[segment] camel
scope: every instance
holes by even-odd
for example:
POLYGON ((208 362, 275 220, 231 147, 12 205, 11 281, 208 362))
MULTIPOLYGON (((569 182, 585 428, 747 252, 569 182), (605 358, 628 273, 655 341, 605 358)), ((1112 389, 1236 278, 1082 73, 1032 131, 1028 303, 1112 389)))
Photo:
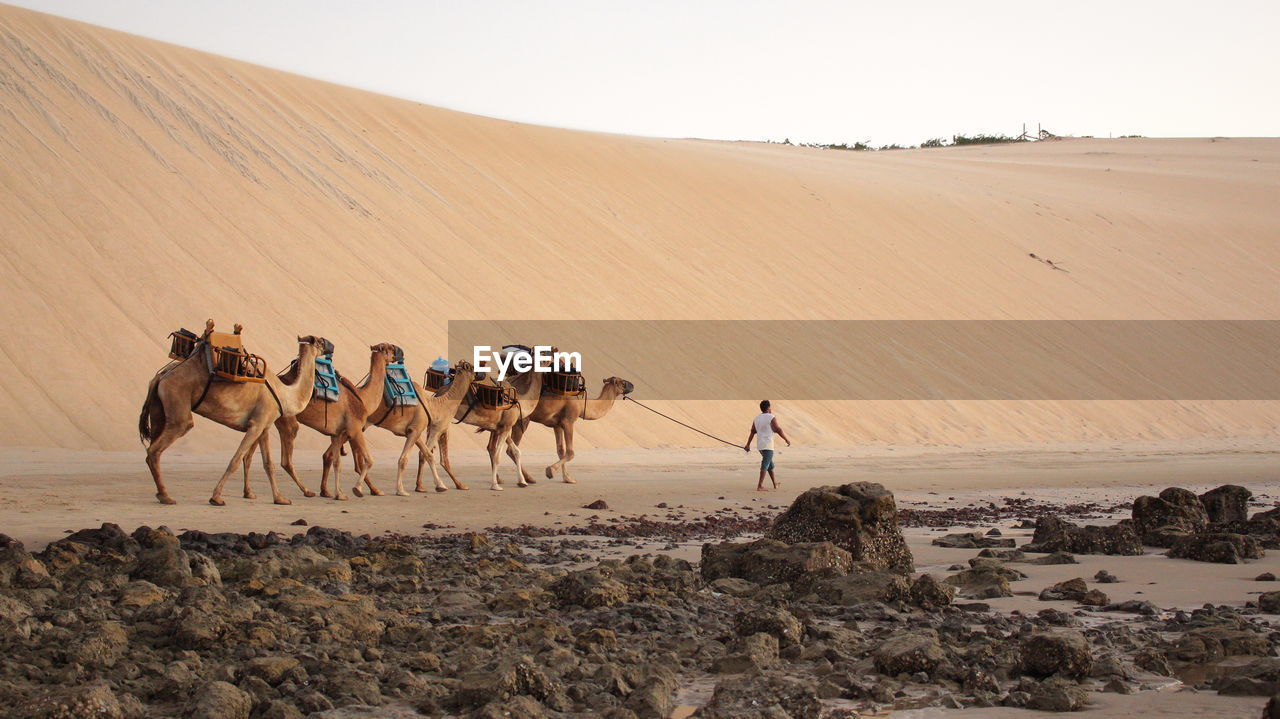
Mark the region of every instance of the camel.
MULTIPOLYGON (((139 418, 139 435, 147 451, 146 461, 157 489, 156 497, 162 504, 175 504, 164 485, 159 463, 162 453, 194 426, 193 412, 245 434, 209 500, 210 504, 223 507, 222 491, 228 479, 253 449, 261 443, 265 468, 275 504, 292 504, 280 493, 271 463, 266 432, 279 416, 291 417, 302 411, 310 399, 313 389, 316 358, 329 343, 323 337, 299 336, 298 372, 291 384, 267 371, 263 382, 213 381, 210 372, 210 341, 214 321, 208 320, 204 334, 191 355, 164 368, 151 381, 139 418)), ((244 498, 256 498, 245 479, 244 498)))
MULTIPOLYGON (((459 422, 476 427, 478 431, 490 431, 487 449, 491 462, 491 490, 499 491, 503 489, 498 477, 499 449, 505 442, 507 453, 517 467, 518 486, 523 487, 533 482, 523 470, 520 451, 512 436, 513 429, 535 408, 541 394, 544 373, 529 371, 517 376, 509 382, 516 392, 516 404, 504 410, 487 409, 477 404, 463 403, 457 409, 455 417, 459 422)), ((447 464, 447 438, 442 435, 440 444, 442 451, 442 466, 447 464)), ((431 455, 427 453, 427 462, 432 463, 431 455)))
MULTIPOLYGON (((558 460, 545 469, 546 478, 552 479, 557 470, 561 471, 563 483, 577 483, 569 474, 567 465, 575 456, 573 447, 575 422, 579 420, 597 420, 607 415, 618 399, 630 393, 634 388, 631 382, 617 377, 604 379, 601 391, 596 398, 588 398, 585 393, 580 397, 548 393, 542 396, 531 413, 513 429, 513 442, 518 446, 531 421, 553 428, 555 435, 558 460)), ((526 473, 525 481, 531 481, 526 473)))
MULTIPOLYGON (((281 441, 281 465, 299 486, 304 487, 295 471, 292 461, 294 445, 300 425, 305 425, 332 439, 328 448, 324 453, 320 496, 341 501, 348 500, 340 485, 340 466, 343 443, 350 443, 358 477, 353 491, 359 496, 359 486, 364 482, 374 496, 382 494, 367 477, 373 465, 372 455, 363 432, 371 409, 380 405, 386 373, 386 367, 394 355, 394 346, 385 343, 371 346, 370 369, 366 381, 358 387, 343 377, 339 378, 341 389, 337 402, 328 402, 314 396, 304 410, 294 417, 280 417, 274 422, 281 441), (330 491, 329 476, 332 468, 335 487, 330 491)), ((244 468, 248 473, 251 457, 246 456, 244 468)), ((289 370, 296 373, 298 367, 296 362, 289 370)), ((314 493, 304 489, 305 496, 314 496, 314 493)))
MULTIPOLYGON (((409 496, 403 485, 403 477, 411 448, 417 446, 419 450, 419 461, 415 491, 424 493, 423 472, 424 458, 431 457, 429 442, 434 442, 445 430, 457 407, 466 396, 474 377, 474 370, 469 363, 462 361, 455 368, 452 381, 444 391, 437 395, 427 392, 416 382, 411 383, 419 398, 419 405, 390 407, 380 386, 377 400, 373 403, 365 426, 376 425, 406 439, 397 464, 396 495, 409 496)), ((432 461, 428 461, 434 480, 436 493, 447 491, 432 461)), ((470 489, 456 477, 448 465, 444 465, 457 490, 470 489)))

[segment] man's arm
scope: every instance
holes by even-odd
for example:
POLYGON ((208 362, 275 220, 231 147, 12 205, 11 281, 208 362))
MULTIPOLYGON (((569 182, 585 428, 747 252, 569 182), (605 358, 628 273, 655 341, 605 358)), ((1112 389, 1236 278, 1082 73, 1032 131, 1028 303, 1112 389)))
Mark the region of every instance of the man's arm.
POLYGON ((749 436, 746 442, 743 446, 744 451, 749 452, 750 450, 750 445, 752 440, 755 436, 757 432, 753 422, 750 432, 749 436))
POLYGON ((781 428, 776 417, 771 420, 771 429, 786 442, 787 446, 791 446, 791 442, 781 428))

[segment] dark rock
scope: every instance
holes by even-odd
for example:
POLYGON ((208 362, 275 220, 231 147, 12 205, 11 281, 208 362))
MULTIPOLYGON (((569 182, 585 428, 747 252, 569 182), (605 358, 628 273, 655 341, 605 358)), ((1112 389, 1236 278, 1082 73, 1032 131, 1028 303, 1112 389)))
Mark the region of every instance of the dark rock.
MULTIPOLYGON (((23 715, 29 719, 78 719, 91 717, 95 719, 126 719, 125 710, 107 682, 99 681, 79 686, 57 689, 34 700, 23 715)), ((19 707, 7 707, 14 710, 19 707)))
POLYGON ((752 595, 760 589, 759 585, 753 582, 747 580, 734 577, 723 577, 710 582, 709 587, 713 591, 736 597, 747 597, 752 595))
POLYGON ((1042 682, 1032 691, 1025 705, 1029 709, 1053 712, 1071 712, 1084 710, 1088 702, 1087 692, 1075 682, 1058 677, 1053 677, 1042 682))
POLYGON ((813 487, 800 495, 784 513, 777 518, 768 533, 769 537, 788 543, 829 541, 850 553, 854 561, 867 562, 876 568, 902 572, 913 571, 913 559, 898 526, 897 511, 892 493, 877 483, 857 482, 837 487, 813 487))
POLYGON ((1237 522, 1245 522, 1248 518, 1248 503, 1252 496, 1252 492, 1247 488, 1236 485, 1224 485, 1200 495, 1199 499, 1207 513, 1209 522, 1214 523, 1237 522))
POLYGON ((931 545, 947 548, 965 548, 969 549, 990 548, 1015 548, 1015 540, 1011 538, 1007 539, 996 538, 985 536, 978 532, 948 534, 932 540, 931 545))
POLYGON ((847 606, 871 602, 892 602, 908 598, 910 587, 906 577, 901 573, 871 569, 863 566, 847 574, 818 582, 812 589, 822 600, 834 604, 847 606))
POLYGON ((251 695, 226 682, 220 681, 212 681, 203 685, 193 696, 186 715, 190 719, 248 719, 253 706, 253 699, 251 695))
POLYGON ((761 671, 777 664, 779 659, 779 641, 772 635, 761 632, 740 638, 731 644, 727 653, 715 661, 712 670, 714 674, 736 674, 761 671))
POLYGON ((630 597, 627 585, 613 578, 607 568, 597 567, 571 572, 549 585, 548 589, 556 598, 562 606, 579 606, 587 608, 615 606, 627 602, 630 597))
POLYGON ((609 506, 605 500, 600 499, 583 506, 584 509, 597 510, 608 510, 609 506))
POLYGON ((1112 612, 1131 613, 1140 614, 1146 616, 1156 616, 1159 612, 1159 608, 1149 601, 1143 600, 1127 600, 1122 602, 1109 604, 1101 607, 1101 611, 1112 612))
POLYGON ((822 705, 813 683, 771 674, 727 678, 717 684, 710 700, 691 716, 701 719, 819 719, 822 711, 822 705))
POLYGON ((308 521, 302 518, 299 518, 291 523, 292 526, 308 526, 308 521))
POLYGON ((932 630, 922 630, 915 632, 897 635, 884 642, 873 654, 872 658, 877 671, 888 676, 921 672, 932 673, 947 657, 939 642, 937 633, 932 630))
POLYGON ((555 693, 558 689, 554 682, 537 666, 532 658, 526 655, 506 659, 495 670, 474 672, 463 677, 450 703, 462 709, 484 706, 493 701, 503 701, 518 695, 526 695, 543 700, 555 693))
POLYGON ((1023 672, 1033 676, 1044 677, 1055 675, 1076 678, 1087 677, 1093 665, 1093 661, 1088 642, 1080 632, 1065 629, 1034 634, 1024 639, 1021 645, 1021 665, 1023 672))
POLYGON ((1199 497, 1186 489, 1171 487, 1162 491, 1158 497, 1145 496, 1139 497, 1134 501, 1132 511, 1132 521, 1135 532, 1145 541, 1149 535, 1156 530, 1164 529, 1192 533, 1202 530, 1209 523, 1209 517, 1199 497))
POLYGON ((1264 592, 1258 598, 1258 606, 1261 611, 1274 614, 1280 614, 1280 591, 1264 592))
POLYGON ((1024 551, 1037 553, 1068 552, 1080 554, 1099 554, 1137 556, 1143 553, 1142 545, 1132 526, 1127 523, 1105 526, 1078 526, 1054 516, 1046 516, 1037 520, 1035 532, 1031 543, 1022 547, 1024 551))
POLYGON ((1022 574, 1000 567, 982 566, 965 570, 944 579, 945 584, 956 587, 958 595, 972 599, 987 599, 1013 596, 1009 585, 1010 577, 1021 578, 1022 574))
POLYGON ((788 611, 778 608, 755 606, 740 612, 734 618, 734 628, 737 634, 744 637, 758 633, 764 633, 774 636, 782 647, 798 644, 803 638, 804 628, 800 621, 788 611))
POLYGON ((1280 695, 1270 697, 1264 708, 1261 719, 1280 719, 1280 695))
POLYGON ((1057 600, 1074 601, 1087 606, 1104 606, 1110 603, 1109 598, 1101 591, 1088 589, 1085 580, 1081 578, 1074 578, 1056 584, 1042 591, 1039 596, 1040 601, 1053 601, 1057 600))
POLYGON ((1235 696, 1274 696, 1280 693, 1280 658, 1272 657, 1264 657, 1256 660, 1244 666, 1235 667, 1230 674, 1213 682, 1212 686, 1221 694, 1235 696))
POLYGON ((936 610, 951 604, 955 593, 953 587, 942 582, 932 575, 928 574, 922 574, 913 582, 907 596, 907 601, 913 605, 929 611, 936 610))
POLYGON ((1094 576, 1094 580, 1099 583, 1116 583, 1119 581, 1117 577, 1105 569, 1101 569, 1094 576))
POLYGON ((1033 559, 1025 560, 1025 563, 1041 566, 1047 566, 1077 564, 1079 563, 1072 554, 1064 552, 1053 552, 1033 559))
POLYGON ((1187 536, 1177 541, 1167 554, 1169 557, 1216 563, 1237 564, 1242 563, 1246 559, 1257 559, 1263 557, 1263 550, 1256 539, 1246 535, 1226 533, 1214 533, 1206 532, 1187 536))
POLYGON ((817 542, 788 544, 768 538, 746 543, 703 544, 700 575, 707 582, 726 577, 734 577, 747 580, 762 586, 774 584, 806 584, 825 578, 840 576, 848 572, 853 564, 851 554, 829 542, 817 542))
POLYGON ((1269 572, 1265 572, 1255 577, 1255 581, 1266 582, 1272 582, 1276 581, 1276 577, 1273 573, 1269 572))

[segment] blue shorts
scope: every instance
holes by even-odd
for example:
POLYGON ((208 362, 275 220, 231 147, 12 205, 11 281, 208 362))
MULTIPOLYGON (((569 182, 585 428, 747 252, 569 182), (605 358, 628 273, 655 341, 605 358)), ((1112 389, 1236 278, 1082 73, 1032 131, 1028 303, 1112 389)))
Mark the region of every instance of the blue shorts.
POLYGON ((763 471, 769 471, 774 469, 774 450, 770 449, 766 450, 759 450, 762 457, 760 469, 763 471))

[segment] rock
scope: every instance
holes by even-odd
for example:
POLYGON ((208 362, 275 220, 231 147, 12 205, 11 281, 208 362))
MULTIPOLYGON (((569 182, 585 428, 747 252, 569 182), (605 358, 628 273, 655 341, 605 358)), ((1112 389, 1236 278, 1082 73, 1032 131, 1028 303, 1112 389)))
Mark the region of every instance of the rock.
POLYGON ((734 617, 734 628, 736 633, 743 637, 759 633, 764 633, 774 636, 782 647, 798 644, 803 639, 804 629, 800 621, 788 611, 778 608, 755 606, 740 612, 734 617))
POLYGON ((150 606, 164 601, 170 597, 172 593, 146 581, 135 581, 126 585, 121 589, 116 605, 120 607, 139 608, 150 606))
POLYGON ((657 665, 649 665, 645 669, 638 686, 626 699, 625 707, 634 713, 637 719, 665 719, 671 715, 675 708, 675 695, 679 685, 677 677, 670 669, 657 665))
POLYGON ((1037 553, 1070 552, 1081 554, 1099 554, 1137 556, 1143 553, 1142 545, 1132 526, 1127 523, 1105 526, 1078 526, 1054 516, 1046 516, 1037 520, 1036 527, 1031 543, 1022 547, 1024 551, 1037 553))
POLYGON ((947 658, 939 642, 937 633, 932 630, 922 630, 915 632, 897 635, 884 642, 872 655, 873 662, 877 671, 888 676, 921 672, 931 673, 947 658))
POLYGON ((913 559, 898 526, 896 505, 892 494, 879 483, 857 482, 837 487, 832 486, 812 488, 800 495, 785 512, 777 518, 767 535, 771 538, 790 543, 828 541, 849 552, 854 561, 866 562, 875 568, 903 572, 913 571, 913 559))
POLYGON ((141 548, 137 556, 137 563, 131 575, 133 579, 145 580, 162 587, 180 587, 189 585, 193 576, 190 559, 187 554, 180 546, 178 538, 168 531, 161 529, 153 529, 144 526, 137 529, 132 536, 141 548))
POLYGON ((957 533, 949 534, 933 539, 931 545, 947 548, 965 548, 969 549, 992 548, 1015 548, 1015 540, 1011 538, 1007 539, 994 538, 990 536, 985 536, 977 531, 968 533, 957 533))
POLYGON ((1183 662, 1207 664, 1232 656, 1266 656, 1270 651, 1270 643, 1267 636, 1258 632, 1237 630, 1221 626, 1210 626, 1192 630, 1183 635, 1169 653, 1170 658, 1183 662))
POLYGON ((281 700, 271 700, 262 711, 260 715, 260 719, 303 719, 304 715, 295 705, 289 702, 281 700))
POLYGON ((1049 566, 1075 564, 1079 563, 1072 554, 1064 552, 1053 552, 1033 559, 1025 560, 1025 563, 1041 566, 1049 566))
POLYGON ((297 659, 287 656, 268 656, 266 657, 256 657, 248 661, 244 666, 243 671, 246 676, 253 676, 261 679, 271 686, 276 686, 286 679, 298 674, 301 667, 297 659))
POLYGON ((553 681, 547 677, 530 656, 525 655, 505 659, 495 670, 474 672, 463 677, 451 701, 453 705, 463 709, 483 706, 492 701, 502 701, 521 694, 544 700, 559 690, 553 681))
POLYGON ((290 523, 293 526, 308 526, 308 521, 302 518, 300 518, 290 523))
POLYGON ((744 579, 761 586, 776 584, 808 584, 821 579, 845 575, 853 565, 852 555, 829 542, 806 542, 790 544, 766 538, 747 543, 703 544, 700 570, 702 578, 708 582, 727 577, 744 579))
POLYGON ((772 635, 761 632, 740 638, 730 645, 728 653, 715 661, 711 672, 718 674, 735 674, 759 671, 777 665, 779 658, 779 641, 772 635))
POLYGON ((1280 614, 1280 591, 1273 591, 1261 594, 1258 598, 1258 606, 1261 611, 1274 614, 1280 614))
POLYGON ((960 596, 973 599, 987 599, 1013 596, 1009 583, 1009 571, 1001 568, 983 566, 965 570, 951 576, 944 580, 946 584, 955 587, 960 596))
POLYGON ((1167 553, 1168 557, 1215 563, 1236 564, 1242 563, 1246 559, 1257 559, 1263 557, 1263 550, 1255 538, 1242 534, 1204 532, 1187 536, 1177 541, 1167 553))
POLYGON ((253 706, 253 699, 251 695, 226 682, 220 681, 212 681, 201 686, 192 699, 185 716, 189 719, 248 719, 253 706))
POLYGON ((65 649, 66 660, 88 666, 113 667, 128 649, 128 635, 122 623, 112 621, 101 621, 82 631, 65 649))
POLYGON ((1040 601, 1052 601, 1057 600, 1074 601, 1086 606, 1104 606, 1110 603, 1109 599, 1102 591, 1088 589, 1084 579, 1080 578, 1074 578, 1056 584, 1042 591, 1039 596, 1040 601))
POLYGON ((985 548, 978 553, 978 558, 991 558, 1009 562, 1019 562, 1027 560, 1026 554, 1019 550, 1011 549, 985 548))
POLYGON ((583 506, 584 509, 597 510, 608 510, 609 506, 605 500, 600 499, 583 506))
POLYGON ((908 598, 910 586, 905 575, 896 572, 871 569, 864 566, 857 570, 841 576, 822 581, 813 587, 813 591, 825 602, 846 606, 872 602, 892 602, 908 598))
POLYGON ((722 577, 711 582, 709 587, 712 591, 736 597, 746 597, 750 596, 759 590, 759 585, 753 582, 734 577, 722 577))
POLYGON ((1280 693, 1280 658, 1272 657, 1263 657, 1244 666, 1234 667, 1231 673, 1215 681, 1212 685, 1220 694, 1235 696, 1274 696, 1280 693))
POLYGON ((1252 496, 1252 492, 1247 488, 1236 485, 1224 485, 1200 495, 1199 499, 1204 508, 1211 523, 1242 522, 1248 520, 1248 503, 1252 496))
POLYGON ((615 606, 629 601, 629 591, 626 585, 610 576, 607 570, 597 567, 571 572, 549 585, 548 589, 556 598, 561 606, 579 606, 587 608, 615 606))
POLYGON ((1119 581, 1117 577, 1105 569, 1101 569, 1094 576, 1094 580, 1099 583, 1116 583, 1119 581))
POLYGON ((1053 712, 1071 712, 1084 710, 1088 702, 1087 692, 1075 682, 1058 677, 1053 677, 1042 682, 1032 691, 1025 705, 1029 709, 1053 712))
POLYGON ((33 618, 33 612, 30 606, 20 600, 0 594, 0 637, 11 637, 24 640, 29 638, 34 627, 38 625, 38 621, 33 618))
POLYGON ((1261 719, 1280 719, 1280 694, 1270 698, 1264 708, 1261 719))
POLYGON ((1146 616, 1156 616, 1159 612, 1159 608, 1149 601, 1141 600, 1127 600, 1122 602, 1109 604, 1101 607, 1101 611, 1112 612, 1134 613, 1146 616))
POLYGON ((79 719, 92 717, 94 719, 125 719, 126 715, 123 707, 107 682, 98 681, 84 685, 56 690, 38 698, 32 703, 25 715, 31 719, 79 719))
POLYGON ((1087 677, 1093 665, 1093 661, 1088 642, 1079 631, 1063 629, 1034 634, 1024 639, 1021 645, 1021 666, 1024 673, 1038 677, 1046 677, 1054 675, 1076 678, 1087 677))
POLYGON ((1272 582, 1276 581, 1276 577, 1273 573, 1269 572, 1265 572, 1255 577, 1254 581, 1267 582, 1272 582))
POLYGON ((728 677, 717 684, 709 701, 691 715, 699 719, 819 719, 822 711, 822 704, 816 692, 815 684, 783 676, 765 674, 757 676, 728 677))
POLYGON ((1163 529, 1193 533, 1201 530, 1209 523, 1209 517, 1199 497, 1187 490, 1175 487, 1171 487, 1162 491, 1158 497, 1145 496, 1139 497, 1134 501, 1132 511, 1132 522, 1134 530, 1144 541, 1154 530, 1163 529))
POLYGON ((952 603, 955 593, 954 588, 950 585, 946 584, 930 574, 920 574, 912 584, 907 596, 907 601, 913 605, 929 611, 937 610, 952 603))

